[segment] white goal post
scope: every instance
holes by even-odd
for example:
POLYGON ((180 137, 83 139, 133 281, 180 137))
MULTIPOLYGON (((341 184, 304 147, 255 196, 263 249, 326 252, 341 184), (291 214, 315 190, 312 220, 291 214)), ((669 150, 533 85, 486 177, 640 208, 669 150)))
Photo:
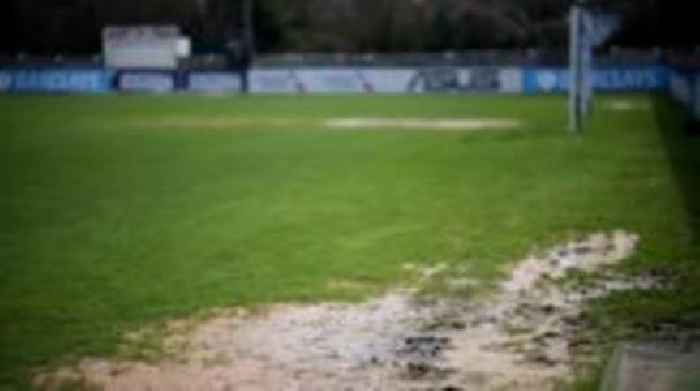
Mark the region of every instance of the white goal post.
POLYGON ((584 6, 581 1, 572 5, 570 13, 569 66, 570 78, 569 83, 569 131, 578 133, 582 130, 585 119, 592 109, 594 88, 594 48, 603 44, 617 29, 620 24, 620 18, 616 15, 592 11, 584 6))

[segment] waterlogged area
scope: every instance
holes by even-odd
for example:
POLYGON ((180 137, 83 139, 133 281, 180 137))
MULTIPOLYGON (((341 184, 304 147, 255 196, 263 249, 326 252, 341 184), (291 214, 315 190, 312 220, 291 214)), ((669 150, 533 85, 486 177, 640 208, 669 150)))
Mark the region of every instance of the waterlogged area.
MULTIPOLYGON (((35 385, 50 391, 66 383, 77 383, 86 387, 103 387, 108 390, 188 390, 193 389, 232 390, 424 390, 499 389, 546 390, 571 377, 573 369, 581 362, 596 360, 593 342, 586 332, 586 321, 581 309, 587 300, 604 296, 615 290, 644 289, 664 289, 663 281, 650 277, 626 278, 604 270, 633 254, 640 239, 636 235, 622 231, 595 234, 528 258, 516 264, 511 273, 494 294, 479 299, 456 297, 434 299, 418 296, 411 290, 396 291, 361 304, 274 305, 255 313, 232 309, 195 325, 184 320, 171 323, 163 346, 168 358, 156 363, 123 362, 100 359, 84 359, 78 366, 35 377, 35 385), (572 271, 599 272, 600 278, 584 287, 569 283, 565 276, 572 271)), ((426 279, 450 272, 444 266, 417 270, 426 279)), ((454 285, 464 284, 463 278, 453 281, 454 285)), ((133 340, 140 338, 137 332, 128 337, 133 340)))

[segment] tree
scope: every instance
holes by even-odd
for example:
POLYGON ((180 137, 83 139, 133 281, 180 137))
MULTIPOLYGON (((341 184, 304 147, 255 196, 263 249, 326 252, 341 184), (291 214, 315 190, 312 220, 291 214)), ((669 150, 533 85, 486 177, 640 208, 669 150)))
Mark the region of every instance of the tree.
MULTIPOLYGON (((258 51, 276 51, 389 52, 462 50, 472 48, 563 48, 567 43, 567 15, 571 0, 255 0, 255 22, 258 51)), ((195 50, 206 52, 223 50, 225 42, 241 35, 241 0, 5 0, 0 17, 5 32, 0 39, 0 53, 81 54, 100 52, 100 32, 106 24, 176 24, 194 39, 195 50)), ((611 44, 627 46, 678 46, 691 47, 698 44, 694 31, 694 14, 676 2, 666 2, 659 0, 588 0, 590 6, 620 12, 624 17, 623 26, 611 44)))

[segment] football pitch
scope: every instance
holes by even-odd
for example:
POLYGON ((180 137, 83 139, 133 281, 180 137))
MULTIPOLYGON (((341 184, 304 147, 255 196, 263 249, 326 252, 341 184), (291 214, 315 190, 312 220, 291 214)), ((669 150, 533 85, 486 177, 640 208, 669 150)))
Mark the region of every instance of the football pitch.
MULTIPOLYGON (((640 251, 626 263, 629 268, 680 267, 686 277, 697 276, 700 140, 685 135, 680 112, 663 97, 640 95, 600 95, 586 132, 579 136, 567 133, 565 96, 275 96, 218 97, 184 96, 0 96, 0 384, 20 384, 31 368, 86 356, 112 355, 126 331, 216 307, 251 306, 264 303, 363 300, 409 282, 402 271, 405 263, 467 265, 475 278, 491 282, 500 277, 504 266, 536 249, 582 234, 623 229, 640 234, 640 251), (333 281, 357 282, 357 289, 333 281)), ((651 297, 629 294, 610 303, 618 315, 632 320, 656 320, 700 308, 699 289, 691 280, 676 291, 651 297)))

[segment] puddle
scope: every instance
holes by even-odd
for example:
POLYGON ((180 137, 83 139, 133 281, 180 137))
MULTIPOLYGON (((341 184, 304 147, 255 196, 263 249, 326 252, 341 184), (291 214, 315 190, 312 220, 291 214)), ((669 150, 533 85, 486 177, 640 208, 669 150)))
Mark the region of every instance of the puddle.
MULTIPOLYGON (((34 385, 43 390, 59 389, 61 383, 72 382, 80 387, 113 390, 305 390, 498 390, 509 389, 546 391, 563 379, 569 378, 577 361, 588 357, 591 343, 585 336, 586 323, 581 318, 581 306, 585 301, 619 289, 653 289, 659 287, 656 280, 645 278, 627 280, 614 276, 604 277, 594 286, 574 287, 554 282, 570 270, 593 271, 627 258, 634 252, 639 240, 636 235, 620 231, 609 234, 598 234, 549 250, 541 257, 531 257, 516 264, 511 273, 495 293, 477 301, 462 298, 428 299, 416 296, 413 291, 396 291, 362 304, 275 305, 253 314, 243 311, 230 311, 203 322, 188 332, 179 331, 166 338, 165 346, 172 354, 161 362, 153 364, 86 359, 76 366, 37 376, 34 385)), ((448 271, 446 265, 428 268, 410 265, 423 280, 448 271)), ((471 280, 455 275, 456 285, 471 284, 471 280)), ((171 327, 183 331, 187 327, 171 327)))

